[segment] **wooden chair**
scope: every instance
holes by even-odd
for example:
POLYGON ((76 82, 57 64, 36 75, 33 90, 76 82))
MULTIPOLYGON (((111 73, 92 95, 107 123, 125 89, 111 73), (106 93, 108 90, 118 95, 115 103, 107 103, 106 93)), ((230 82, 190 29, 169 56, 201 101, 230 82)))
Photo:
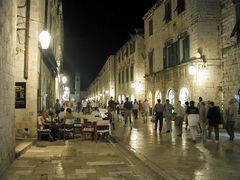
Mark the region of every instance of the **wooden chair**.
POLYGON ((84 119, 84 123, 82 125, 82 131, 83 137, 86 141, 87 137, 87 135, 90 135, 92 138, 93 141, 95 134, 96 122, 92 122, 87 120, 88 119, 84 119))
POLYGON ((82 126, 81 121, 78 117, 74 124, 74 136, 78 135, 82 136, 82 126))
POLYGON ((42 129, 41 126, 38 125, 37 128, 37 136, 38 140, 42 140, 42 136, 44 135, 48 137, 48 140, 51 140, 51 130, 49 128, 45 129, 42 129))
POLYGON ((63 135, 63 138, 65 141, 66 137, 70 137, 71 134, 73 139, 74 137, 74 120, 73 123, 69 124, 65 124, 64 122, 62 129, 61 127, 59 130, 63 135))
POLYGON ((110 135, 111 133, 111 129, 110 120, 98 120, 96 126, 95 139, 96 143, 102 135, 103 136, 105 137, 110 135))

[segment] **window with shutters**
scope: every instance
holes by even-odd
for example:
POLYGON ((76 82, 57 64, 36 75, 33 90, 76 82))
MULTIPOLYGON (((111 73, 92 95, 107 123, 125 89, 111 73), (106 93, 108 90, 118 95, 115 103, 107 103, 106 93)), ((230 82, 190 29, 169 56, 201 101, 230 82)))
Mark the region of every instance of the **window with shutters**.
POLYGON ((124 84, 124 70, 122 70, 122 84, 124 84))
POLYGON ((126 68, 126 82, 129 82, 129 68, 126 68))
POLYGON ((153 19, 149 20, 149 36, 153 35, 153 20, 151 20, 153 19))
POLYGON ((132 64, 130 71, 130 77, 131 81, 134 81, 134 66, 132 64))
POLYGON ((179 40, 175 42, 170 44, 166 44, 163 50, 163 65, 164 69, 171 67, 173 67, 179 64, 180 64, 180 55, 178 54, 180 54, 179 50, 180 52, 179 45, 179 40))
POLYGON ((236 22, 231 34, 230 37, 236 36, 237 40, 237 42, 240 42, 240 1, 238 0, 233 0, 233 2, 235 6, 236 18, 236 22))
POLYGON ((149 72, 150 74, 153 73, 153 69, 154 59, 154 53, 153 55, 154 51, 151 51, 149 54, 149 72))
POLYGON ((129 55, 128 45, 125 50, 126 59, 129 55))
POLYGON ((189 39, 189 35, 186 34, 183 38, 182 41, 182 49, 183 47, 182 51, 183 57, 182 61, 185 62, 189 60, 190 56, 190 46, 189 39))
POLYGON ((171 19, 171 1, 169 0, 165 5, 165 11, 164 20, 167 24, 171 19))
POLYGON ((183 13, 181 12, 185 11, 185 0, 177 0, 177 5, 174 11, 177 11, 178 14, 183 13))
POLYGON ((119 71, 118 78, 118 84, 122 83, 121 82, 121 73, 119 71))

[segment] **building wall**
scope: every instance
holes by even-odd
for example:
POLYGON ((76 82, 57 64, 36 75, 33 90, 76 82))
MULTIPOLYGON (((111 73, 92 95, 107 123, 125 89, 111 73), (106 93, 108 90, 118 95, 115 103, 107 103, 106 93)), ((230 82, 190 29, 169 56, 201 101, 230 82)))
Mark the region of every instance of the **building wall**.
POLYGON ((60 80, 58 77, 62 63, 62 50, 63 48, 61 14, 60 15, 61 7, 59 1, 48 0, 48 12, 46 26, 52 37, 50 45, 50 50, 52 54, 51 58, 58 66, 56 79, 52 71, 52 67, 43 60, 44 56, 39 43, 39 34, 44 29, 45 1, 31 0, 30 13, 29 43, 28 66, 28 78, 24 79, 24 65, 25 45, 25 31, 26 13, 25 0, 18 0, 18 4, 19 8, 17 10, 18 17, 17 22, 17 28, 22 30, 17 30, 17 52, 15 64, 15 76, 14 78, 15 82, 26 82, 26 108, 22 109, 15 109, 15 129, 17 137, 22 137, 24 128, 28 128, 30 133, 30 137, 36 137, 37 117, 39 112, 53 106, 56 98, 59 98, 59 88, 58 84, 60 80))
POLYGON ((0 10, 1 14, 0 19, 0 53, 0 90, 1 88, 0 95, 0 140, 1 138, 0 145, 0 177, 3 172, 10 164, 14 160, 15 154, 15 143, 14 120, 14 105, 15 101, 14 96, 15 98, 14 79, 14 65, 16 49, 16 32, 17 2, 14 0, 0 0, 0 10))
POLYGON ((145 33, 146 53, 146 95, 152 104, 153 106, 156 100, 155 93, 159 90, 163 101, 168 98, 168 92, 172 89, 174 93, 174 104, 180 99, 179 96, 182 88, 187 88, 189 92, 189 97, 185 100, 193 100, 197 101, 198 97, 202 96, 204 100, 216 100, 218 104, 220 103, 219 92, 221 85, 221 64, 219 50, 219 42, 220 33, 219 28, 220 22, 219 5, 218 1, 214 0, 209 1, 205 0, 195 0, 191 1, 185 1, 186 5, 185 11, 180 14, 173 10, 177 7, 176 1, 171 1, 172 5, 172 19, 167 23, 164 21, 158 19, 164 19, 164 15, 165 11, 164 2, 160 1, 154 5, 152 9, 149 10, 143 18, 144 20, 145 33), (180 55, 180 64, 175 66, 164 69, 163 56, 163 50, 167 43, 170 43, 179 41, 180 55), (185 62, 182 61, 182 54, 181 49, 183 48, 182 37, 185 32, 189 35, 189 44, 190 48, 189 53, 189 59, 185 62), (149 53, 153 51, 153 72, 150 73, 149 64, 149 53), (188 70, 189 66, 195 66, 198 72, 194 75, 189 75, 188 70), (206 63, 204 63, 197 53, 199 48, 201 48, 206 58, 206 63), (153 35, 149 36, 149 22, 151 18, 153 22, 153 35))
MULTIPOLYGON (((230 37, 236 22, 236 15, 235 6, 233 2, 228 0, 221 0, 222 7, 221 11, 222 19, 222 45, 223 45, 222 49, 223 63, 223 91, 224 107, 227 107, 229 99, 235 99, 236 109, 238 113, 239 107, 240 93, 240 85, 239 87, 240 81, 240 45, 237 41, 236 35, 232 37, 230 37)), ((238 114, 237 114, 235 118, 236 118, 236 125, 239 130, 240 128, 240 115, 238 114)))
MULTIPOLYGON (((38 86, 39 64, 39 56, 38 42, 39 30, 42 25, 37 22, 41 21, 40 16, 41 9, 39 8, 41 3, 36 0, 32 0, 31 3, 30 14, 32 21, 30 21, 29 38, 29 45, 28 64, 28 77, 26 80, 24 77, 24 65, 25 43, 25 30, 17 30, 17 52, 15 64, 15 76, 14 78, 15 82, 26 82, 26 108, 22 109, 15 109, 15 129, 17 137, 22 137, 24 128, 28 128, 31 135, 36 134, 36 129, 37 107, 37 94, 38 86)), ((18 8, 17 12, 18 16, 18 23, 17 28, 25 28, 26 16, 26 7, 18 8)), ((24 0, 18 0, 18 6, 24 6, 25 2, 24 0)))
POLYGON ((144 76, 145 74, 145 70, 144 51, 145 53, 144 44, 144 39, 141 34, 136 34, 117 51, 116 64, 116 99, 121 100, 126 100, 122 97, 129 97, 129 101, 131 99, 131 95, 134 95, 134 98, 138 100, 142 100, 142 102, 145 98, 145 80, 144 76), (135 42, 135 51, 132 53, 130 53, 130 49, 131 45, 135 42), (127 83, 126 72, 128 68, 129 74, 129 79, 127 83), (133 67, 133 79, 131 79, 131 67, 133 67), (129 55, 127 56, 125 55, 126 49, 127 47, 128 49, 129 55), (136 88, 132 88, 131 85, 133 82, 136 88), (122 72, 124 72, 124 76, 123 76, 122 72), (119 81, 119 77, 120 79, 120 84, 119 81), (123 83, 123 79, 124 77, 124 82, 123 83))

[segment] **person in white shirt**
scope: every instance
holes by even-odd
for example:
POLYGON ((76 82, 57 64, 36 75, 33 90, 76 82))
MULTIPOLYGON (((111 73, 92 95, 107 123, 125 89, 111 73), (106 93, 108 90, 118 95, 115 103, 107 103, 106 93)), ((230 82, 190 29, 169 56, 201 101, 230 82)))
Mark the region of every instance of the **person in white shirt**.
POLYGON ((90 113, 96 117, 102 117, 102 116, 98 108, 99 107, 95 107, 95 109, 90 113))
POLYGON ((144 113, 143 112, 144 116, 143 114, 144 123, 146 123, 148 119, 149 110, 149 106, 150 107, 147 99, 145 99, 145 101, 143 103, 143 107, 144 111, 143 109, 144 113))
POLYGON ((177 133, 177 136, 181 136, 182 134, 182 130, 183 120, 185 113, 184 109, 181 104, 181 100, 180 102, 179 100, 176 106, 174 111, 175 121, 175 125, 177 133))

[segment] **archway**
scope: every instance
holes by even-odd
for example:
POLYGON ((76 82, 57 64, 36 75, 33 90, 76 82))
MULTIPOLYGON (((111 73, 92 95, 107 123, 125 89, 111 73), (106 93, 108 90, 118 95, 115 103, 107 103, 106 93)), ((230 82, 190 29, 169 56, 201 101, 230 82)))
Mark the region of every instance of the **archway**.
POLYGON ((183 87, 184 88, 181 88, 179 95, 179 100, 180 100, 182 105, 186 103, 185 102, 189 100, 189 92, 187 88, 183 87))
POLYGON ((157 99, 161 99, 162 101, 162 96, 160 91, 158 89, 155 93, 155 105, 157 103, 157 99))
POLYGON ((149 111, 150 116, 152 114, 153 100, 152 93, 150 90, 147 95, 147 98, 149 105, 150 108, 149 111))
POLYGON ((130 99, 133 103, 135 98, 134 94, 131 94, 131 97, 130 99))
POLYGON ((175 94, 173 90, 174 89, 170 89, 167 94, 167 99, 169 99, 170 104, 174 105, 175 101, 174 97, 175 99, 175 94))
POLYGON ((125 101, 125 97, 126 96, 122 95, 122 101, 125 101))

